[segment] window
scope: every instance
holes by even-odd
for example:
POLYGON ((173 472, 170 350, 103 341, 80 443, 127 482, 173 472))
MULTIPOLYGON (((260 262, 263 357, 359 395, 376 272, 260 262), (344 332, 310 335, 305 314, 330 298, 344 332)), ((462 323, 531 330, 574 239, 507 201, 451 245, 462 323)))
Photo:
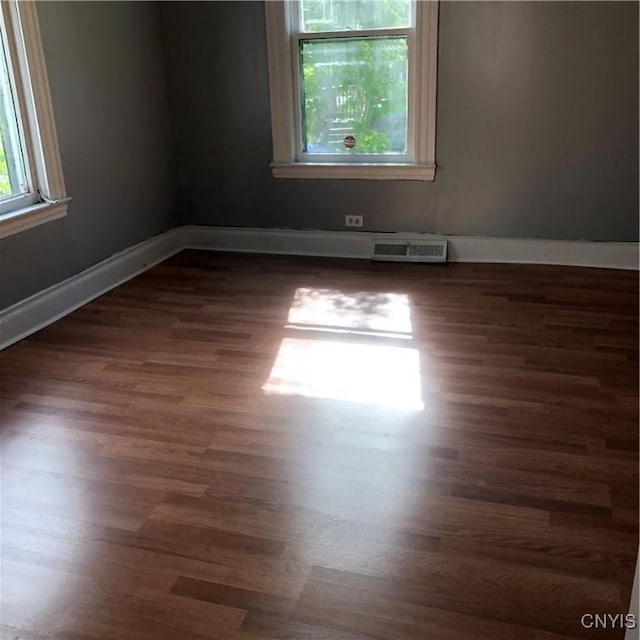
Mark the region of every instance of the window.
POLYGON ((0 26, 0 238, 64 216, 66 212, 69 199, 66 194, 39 29, 35 2, 10 0, 1 2, 0 26))
POLYGON ((265 2, 273 144, 272 175, 284 178, 345 178, 433 180, 435 175, 435 115, 437 36, 437 1, 414 0, 286 0, 265 2))

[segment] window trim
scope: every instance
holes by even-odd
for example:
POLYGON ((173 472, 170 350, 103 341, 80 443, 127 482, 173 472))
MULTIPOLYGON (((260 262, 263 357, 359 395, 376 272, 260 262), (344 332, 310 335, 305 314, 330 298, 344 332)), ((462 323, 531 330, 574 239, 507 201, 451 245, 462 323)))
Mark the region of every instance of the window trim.
POLYGON ((43 50, 37 12, 36 2, 29 0, 10 0, 2 3, 3 19, 6 29, 10 61, 17 88, 17 99, 25 142, 25 154, 31 179, 33 201, 4 213, 0 214, 0 239, 66 215, 70 199, 67 195, 43 50))
POLYGON ((291 0, 265 0, 265 10, 273 150, 272 173, 275 178, 322 178, 414 180, 434 181, 436 168, 435 154, 438 0, 418 0, 415 4, 415 67, 410 73, 409 100, 413 102, 413 132, 407 131, 413 137, 408 146, 413 145, 413 162, 373 162, 369 163, 339 162, 300 162, 296 160, 298 127, 297 101, 295 92, 297 67, 292 45, 292 12, 289 5, 291 0))

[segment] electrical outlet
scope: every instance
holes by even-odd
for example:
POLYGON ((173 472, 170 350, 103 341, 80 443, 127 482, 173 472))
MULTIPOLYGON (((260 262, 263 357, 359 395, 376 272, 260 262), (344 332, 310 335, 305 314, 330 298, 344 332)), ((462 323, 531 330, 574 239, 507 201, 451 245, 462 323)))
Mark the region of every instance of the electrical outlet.
POLYGON ((345 227, 363 227, 363 215, 345 215, 345 227))

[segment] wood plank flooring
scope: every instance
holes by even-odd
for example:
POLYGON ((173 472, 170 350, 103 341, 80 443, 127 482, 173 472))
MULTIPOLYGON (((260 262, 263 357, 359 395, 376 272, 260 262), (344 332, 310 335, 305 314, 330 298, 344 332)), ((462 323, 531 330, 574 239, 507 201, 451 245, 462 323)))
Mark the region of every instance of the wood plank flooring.
POLYGON ((410 265, 185 251, 0 354, 0 400, 2 432, 2 638, 9 640, 414 640, 623 638, 623 630, 586 630, 579 625, 582 614, 627 612, 638 538, 638 274, 629 272, 519 265, 410 265))

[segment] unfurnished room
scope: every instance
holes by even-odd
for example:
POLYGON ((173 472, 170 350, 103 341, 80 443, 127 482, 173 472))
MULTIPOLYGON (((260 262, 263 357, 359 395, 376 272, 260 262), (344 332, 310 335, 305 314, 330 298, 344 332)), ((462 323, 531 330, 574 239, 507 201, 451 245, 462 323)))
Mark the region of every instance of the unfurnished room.
POLYGON ((638 640, 639 3, 634 1, 329 0, 179 1, 0 1, 0 639, 9 640, 638 640))

